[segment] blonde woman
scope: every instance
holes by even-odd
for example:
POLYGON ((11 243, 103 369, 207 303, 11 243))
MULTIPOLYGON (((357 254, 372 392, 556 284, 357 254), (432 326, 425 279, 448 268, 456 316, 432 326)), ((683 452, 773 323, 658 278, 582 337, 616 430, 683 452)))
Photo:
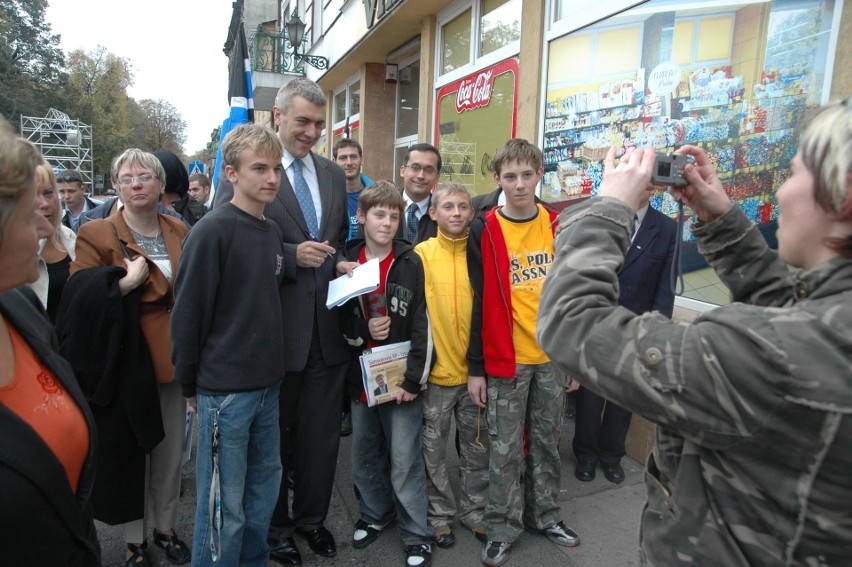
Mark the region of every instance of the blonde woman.
POLYGON ((39 243, 39 278, 30 285, 36 293, 52 322, 56 322, 56 316, 63 289, 70 273, 70 266, 75 258, 76 234, 61 222, 64 211, 60 204, 55 174, 49 164, 43 162, 35 168, 37 207, 38 213, 48 220, 53 229, 51 236, 41 239, 39 243))
POLYGON ((130 148, 114 159, 110 175, 124 206, 111 216, 83 224, 78 232, 76 255, 58 318, 57 330, 61 341, 61 353, 69 360, 89 397, 99 431, 98 481, 93 497, 96 518, 112 525, 123 524, 127 543, 126 566, 146 566, 150 562, 146 532, 153 527, 153 545, 161 549, 172 564, 189 563, 189 547, 173 532, 178 517, 181 460, 186 407, 179 385, 173 381, 174 368, 171 362, 170 314, 174 301, 172 287, 180 255, 181 242, 189 230, 183 222, 172 216, 158 213, 158 205, 166 184, 166 173, 155 155, 130 148))
POLYGON ((51 228, 45 218, 36 212, 35 167, 42 161, 38 150, 28 142, 16 136, 7 123, 0 117, 0 550, 0 563, 22 567, 52 565, 88 567, 100 564, 100 554, 92 515, 91 496, 95 480, 96 442, 95 425, 87 403, 68 364, 56 352, 52 326, 40 311, 37 297, 25 284, 34 282, 38 275, 38 241, 50 234, 51 228))

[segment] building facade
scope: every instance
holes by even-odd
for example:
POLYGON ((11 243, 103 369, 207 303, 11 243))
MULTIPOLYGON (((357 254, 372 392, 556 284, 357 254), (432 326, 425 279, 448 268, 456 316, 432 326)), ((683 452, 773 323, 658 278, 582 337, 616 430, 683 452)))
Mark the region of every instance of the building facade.
MULTIPOLYGON (((256 120, 270 122, 274 93, 292 76, 305 76, 317 82, 328 94, 327 131, 317 150, 328 155, 335 140, 348 135, 364 146, 363 170, 372 178, 398 180, 402 156, 411 144, 428 141, 440 149, 444 161, 441 180, 462 182, 476 195, 495 189, 490 162, 494 151, 510 137, 524 137, 538 144, 545 153, 545 175, 540 187, 540 197, 562 208, 596 193, 604 156, 612 144, 621 152, 650 144, 665 152, 688 142, 706 148, 730 196, 755 220, 772 246, 778 209, 773 193, 789 174, 789 162, 797 148, 796 126, 807 108, 852 95, 852 13, 837 0, 454 0, 237 0, 231 27, 244 25, 252 60, 256 120), (285 31, 295 14, 306 24, 296 56, 285 31), (300 54, 318 58, 319 68, 306 63, 300 54)), ((697 253, 689 229, 693 216, 686 210, 681 253, 686 286, 676 303, 683 318, 728 301, 727 293, 697 253)), ((667 195, 657 195, 653 206, 675 217, 678 207, 667 195)))

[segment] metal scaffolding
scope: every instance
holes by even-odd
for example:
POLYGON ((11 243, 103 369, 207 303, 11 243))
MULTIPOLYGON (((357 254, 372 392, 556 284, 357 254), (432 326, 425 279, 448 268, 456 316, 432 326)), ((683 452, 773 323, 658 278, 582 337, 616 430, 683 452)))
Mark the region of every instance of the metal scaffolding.
POLYGON ((21 135, 35 145, 39 147, 44 157, 54 169, 75 169, 81 172, 87 184, 87 189, 93 190, 92 130, 91 126, 70 118, 67 114, 50 107, 46 117, 20 116, 21 135))

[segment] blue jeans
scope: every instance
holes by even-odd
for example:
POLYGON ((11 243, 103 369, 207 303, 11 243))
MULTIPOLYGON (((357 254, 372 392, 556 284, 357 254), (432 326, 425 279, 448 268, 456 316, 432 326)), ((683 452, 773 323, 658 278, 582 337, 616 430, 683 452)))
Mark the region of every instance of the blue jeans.
POLYGON ((353 401, 351 413, 353 425, 352 468, 355 483, 361 494, 359 509, 361 519, 372 524, 384 524, 391 521, 395 511, 404 545, 431 544, 434 533, 427 520, 428 503, 425 472, 422 449, 422 427, 423 415, 422 396, 412 401, 397 405, 392 401, 370 408, 366 403, 353 401))
POLYGON ((197 503, 191 565, 197 567, 206 565, 267 567, 269 555, 267 540, 268 527, 276 501, 282 473, 278 422, 280 382, 265 389, 233 393, 223 396, 197 395, 199 434, 196 464, 197 503), (209 500, 213 472, 212 445, 214 424, 218 426, 222 524, 219 560, 214 564, 211 558, 211 539, 218 544, 219 538, 215 538, 210 525, 209 500))

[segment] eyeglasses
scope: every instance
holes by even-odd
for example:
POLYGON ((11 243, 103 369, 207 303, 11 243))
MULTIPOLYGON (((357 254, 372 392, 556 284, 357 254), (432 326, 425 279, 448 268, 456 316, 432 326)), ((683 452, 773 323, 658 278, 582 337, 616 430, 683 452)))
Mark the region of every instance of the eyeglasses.
POLYGON ((62 177, 57 177, 57 182, 62 183, 67 183, 74 182, 83 183, 81 182, 83 181, 76 177, 68 176, 60 176, 62 177))
POLYGON ((432 175, 436 173, 437 169, 431 166, 424 167, 417 164, 410 164, 403 167, 410 169, 416 174, 418 174, 422 171, 425 175, 432 175))
POLYGON ((134 182, 145 183, 149 182, 156 177, 152 174, 142 174, 135 177, 129 176, 125 176, 118 179, 118 183, 123 186, 131 186, 134 182))

